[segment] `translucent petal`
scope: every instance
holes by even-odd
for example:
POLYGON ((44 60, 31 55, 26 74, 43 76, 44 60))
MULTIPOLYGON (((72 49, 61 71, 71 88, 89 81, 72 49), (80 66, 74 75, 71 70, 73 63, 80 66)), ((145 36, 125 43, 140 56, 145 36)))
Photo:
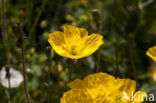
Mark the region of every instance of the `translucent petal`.
POLYGON ((135 98, 132 103, 140 103, 144 101, 144 100, 147 96, 147 94, 146 93, 141 91, 137 91, 134 95, 135 98))
POLYGON ((124 85, 120 88, 121 90, 122 91, 126 93, 129 98, 131 97, 131 94, 135 92, 136 86, 136 82, 134 80, 126 79, 121 79, 119 80, 124 82, 124 85))
POLYGON ((146 51, 146 55, 147 55, 156 62, 156 46, 152 46, 154 47, 149 48, 147 52, 146 51))
POLYGON ((61 98, 61 103, 93 103, 93 101, 90 96, 89 96, 87 92, 86 92, 82 89, 72 89, 74 90, 69 90, 71 91, 66 92, 63 94, 63 98, 61 98))
MULTIPOLYGON (((129 94, 135 92, 136 84, 136 82, 132 80, 128 79, 121 79, 117 78, 117 79, 110 75, 105 73, 96 73, 89 75, 82 80, 78 79, 75 80, 69 83, 68 86, 72 89, 64 93, 63 97, 61 99, 61 103, 140 103, 144 100, 140 101, 137 97, 136 101, 131 101, 130 99, 132 98, 132 94, 129 94), (128 99, 122 98, 124 96, 123 92, 124 90, 126 95, 127 94, 129 98, 128 99)), ((140 92, 140 94, 137 92, 136 91, 135 95, 141 95, 146 92, 140 92)))
POLYGON ((84 83, 79 79, 77 79, 67 84, 68 86, 69 87, 73 89, 76 88, 74 89, 78 89, 84 87, 84 83))
POLYGON ((102 41, 103 38, 104 37, 99 34, 90 34, 92 35, 88 36, 87 41, 86 39, 85 46, 86 46, 82 53, 82 56, 81 57, 89 56, 90 55, 96 51, 103 43, 103 39, 102 41))
POLYGON ((66 25, 65 27, 64 25, 64 29, 65 37, 68 38, 73 38, 71 39, 75 38, 75 36, 78 38, 84 38, 88 36, 88 34, 87 30, 83 28, 79 28, 71 25, 66 25))
POLYGON ((71 55, 73 55, 73 58, 79 55, 83 50, 85 46, 85 42, 87 38, 88 34, 87 30, 82 28, 78 28, 73 26, 68 26, 70 25, 64 27, 64 35, 66 43, 66 44, 65 48, 69 49, 67 50, 70 51, 71 55))
POLYGON ((125 83, 122 81, 118 81, 120 80, 116 79, 112 76, 105 73, 94 73, 96 74, 92 74, 84 78, 84 80, 83 80, 85 84, 88 89, 88 91, 92 96, 92 98, 96 98, 99 95, 103 95, 105 94, 107 96, 111 96, 112 98, 116 98, 117 96, 120 97, 122 96, 122 92, 118 89, 125 83), (119 94, 114 93, 116 92, 119 94), (116 86, 113 86, 114 85, 116 86))
POLYGON ((62 56, 69 57, 68 54, 69 56, 69 51, 68 53, 65 47, 65 43, 64 36, 62 32, 55 32, 51 34, 49 34, 49 38, 48 41, 53 48, 56 52, 57 53, 62 56))
POLYGON ((156 80, 156 66, 152 66, 150 69, 149 76, 151 76, 155 82, 156 80))
POLYGON ((106 85, 108 82, 108 86, 110 82, 112 82, 115 78, 112 76, 105 73, 95 73, 90 75, 89 75, 83 79, 83 80, 85 84, 88 88, 92 88, 97 86, 100 85, 106 85), (102 81, 104 82, 101 82, 102 81))

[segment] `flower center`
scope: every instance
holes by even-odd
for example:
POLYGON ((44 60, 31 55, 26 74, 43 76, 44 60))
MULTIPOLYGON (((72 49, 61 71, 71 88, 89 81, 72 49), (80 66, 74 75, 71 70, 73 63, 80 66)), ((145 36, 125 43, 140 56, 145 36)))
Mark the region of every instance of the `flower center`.
POLYGON ((75 56, 76 55, 77 55, 76 51, 75 47, 76 49, 76 46, 72 46, 71 49, 71 54, 75 56))

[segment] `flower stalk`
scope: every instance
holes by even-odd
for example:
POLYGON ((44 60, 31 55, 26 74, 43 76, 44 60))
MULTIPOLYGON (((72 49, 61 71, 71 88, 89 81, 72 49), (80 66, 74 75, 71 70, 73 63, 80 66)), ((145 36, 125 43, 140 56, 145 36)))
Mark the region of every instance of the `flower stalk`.
POLYGON ((8 40, 6 32, 6 25, 5 12, 5 4, 4 0, 2 0, 2 1, 1 5, 2 3, 1 7, 3 8, 1 8, 2 22, 2 33, 3 41, 5 48, 6 52, 7 64, 10 64, 10 51, 8 43, 8 40))
MULTIPOLYGON (((4 0, 2 0, 1 3, 1 12, 2 20, 1 18, 2 22, 1 20, 2 24, 2 36, 5 49, 6 53, 7 65, 11 66, 10 65, 10 50, 9 46, 8 41, 6 30, 6 23, 5 10, 5 4, 4 0)), ((10 82, 10 76, 9 71, 10 67, 6 67, 8 68, 8 81, 9 85, 8 92, 9 103, 11 103, 11 97, 10 94, 11 96, 10 82)))
POLYGON ((28 94, 27 81, 27 77, 25 63, 25 40, 27 37, 23 30, 23 29, 20 23, 14 23, 12 26, 12 28, 14 32, 15 36, 16 35, 18 39, 16 42, 16 46, 21 49, 21 53, 22 63, 23 68, 22 66, 23 71, 24 85, 24 91, 26 99, 26 103, 31 103, 31 99, 29 93, 28 94))
POLYGON ((68 77, 70 82, 72 80, 72 76, 73 66, 73 60, 72 59, 68 59, 67 62, 68 70, 69 76, 68 77))
MULTIPOLYGON (((100 24, 101 14, 97 9, 93 9, 91 12, 92 16, 91 14, 92 18, 92 22, 95 22, 96 26, 96 30, 94 30, 98 33, 100 33, 100 24)), ((99 51, 97 55, 96 69, 96 73, 100 72, 100 67, 101 55, 100 48, 99 51)))
POLYGON ((51 96, 52 98, 52 91, 50 82, 51 80, 51 72, 52 64, 51 51, 51 47, 49 46, 47 46, 46 49, 47 60, 48 70, 48 82, 49 80, 48 87, 48 93, 49 91, 48 95, 49 93, 48 98, 49 102, 52 103, 51 96))
POLYGON ((29 96, 27 85, 27 78, 25 64, 25 44, 24 46, 25 42, 24 44, 25 39, 25 35, 21 27, 22 39, 22 47, 21 45, 22 59, 23 70, 24 84, 24 91, 26 99, 26 103, 31 103, 30 94, 29 96))

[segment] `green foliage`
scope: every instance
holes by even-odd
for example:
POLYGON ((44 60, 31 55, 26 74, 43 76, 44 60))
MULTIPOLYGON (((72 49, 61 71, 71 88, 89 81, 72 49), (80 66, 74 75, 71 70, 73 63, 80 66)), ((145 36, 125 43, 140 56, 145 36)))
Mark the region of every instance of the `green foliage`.
MULTIPOLYGON (((129 78, 137 80, 137 89, 146 91, 150 93, 156 94, 156 84, 151 78, 148 74, 150 66, 154 64, 145 54, 146 50, 150 47, 156 44, 156 1, 154 0, 151 4, 145 5, 148 0, 9 0, 5 0, 6 8, 5 8, 7 31, 9 43, 11 54, 11 64, 15 66, 17 70, 22 71, 21 54, 20 50, 16 46, 16 42, 17 38, 13 35, 13 31, 11 27, 13 23, 20 22, 23 26, 25 32, 28 36, 28 39, 25 41, 26 45, 26 68, 28 76, 28 86, 31 98, 34 103, 58 103, 62 95, 68 88, 66 85, 68 81, 68 72, 67 59, 59 56, 52 50, 50 56, 46 56, 46 47, 50 45, 47 40, 48 38, 48 34, 58 30, 62 29, 63 25, 69 24, 72 25, 85 28, 91 33, 100 33, 104 38, 104 44, 97 52, 90 56, 79 60, 75 60, 73 66, 74 67, 72 72, 73 78, 82 78, 88 74, 96 72, 97 66, 99 71, 108 73, 121 78, 129 78), (92 13, 95 9, 99 14, 99 18, 95 17, 92 13), (149 90, 152 86, 153 90, 149 90)), ((11 89, 11 97, 12 103, 22 103, 25 99, 23 89, 23 83, 17 88, 11 89)), ((6 58, 4 54, 6 53, 2 38, 0 38, 0 70, 6 63, 6 58)), ((8 102, 7 91, 9 90, 0 85, 0 102, 4 103, 8 102)), ((0 29, 2 26, 0 22, 0 29)))

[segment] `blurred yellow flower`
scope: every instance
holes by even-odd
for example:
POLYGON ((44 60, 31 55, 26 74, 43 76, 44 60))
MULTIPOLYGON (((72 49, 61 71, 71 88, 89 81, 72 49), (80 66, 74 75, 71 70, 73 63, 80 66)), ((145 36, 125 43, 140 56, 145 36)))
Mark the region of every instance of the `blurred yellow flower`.
POLYGON ((68 26, 64 26, 64 30, 63 32, 57 31, 53 33, 49 34, 49 38, 48 41, 53 48, 56 52, 58 54, 65 57, 73 59, 77 59, 85 57, 90 55, 96 51, 103 43, 103 38, 100 34, 96 34, 94 33, 89 36, 87 30, 83 28, 78 28, 74 26, 66 25, 68 26))
POLYGON ((146 55, 147 55, 151 58, 156 62, 156 46, 152 46, 154 47, 149 48, 147 52, 146 50, 146 55))
POLYGON ((84 78, 83 80, 77 79, 69 83, 68 85, 71 89, 63 94, 63 96, 60 101, 62 103, 140 103, 144 101, 144 99, 147 95, 146 93, 141 91, 135 92, 136 86, 136 82, 132 80, 128 79, 121 79, 117 78, 117 79, 112 76, 105 73, 94 73, 96 74, 92 74, 84 78))
POLYGON ((156 80, 156 66, 152 66, 150 69, 150 73, 149 73, 151 77, 152 77, 155 82, 156 80))

